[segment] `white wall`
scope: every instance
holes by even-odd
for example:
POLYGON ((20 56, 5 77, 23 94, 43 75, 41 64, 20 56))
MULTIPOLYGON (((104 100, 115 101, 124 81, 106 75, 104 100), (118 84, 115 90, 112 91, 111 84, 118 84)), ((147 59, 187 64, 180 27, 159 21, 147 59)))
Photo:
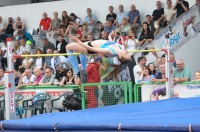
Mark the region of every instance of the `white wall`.
MULTIPOLYGON (((108 6, 112 5, 115 9, 115 12, 118 12, 118 5, 123 4, 125 8, 125 12, 130 10, 130 6, 131 4, 135 4, 137 9, 139 10, 141 15, 142 21, 144 21, 145 16, 148 14, 152 14, 153 10, 156 9, 156 4, 155 4, 157 0, 97 0, 63 0, 65 1, 49 2, 45 3, 29 4, 13 6, 1 7, 0 10, 0 14, 6 22, 9 16, 16 18, 17 16, 21 16, 22 19, 26 24, 28 28, 34 28, 34 29, 38 28, 38 26, 39 22, 42 17, 42 12, 46 12, 48 13, 50 17, 52 17, 54 11, 58 11, 60 16, 62 11, 65 10, 69 13, 67 14, 73 13, 71 12, 76 13, 79 17, 83 19, 86 14, 86 8, 90 7, 93 11, 93 14, 97 16, 98 20, 105 22, 105 18, 108 12, 108 6)), ((191 6, 195 4, 195 0, 188 0, 191 6)), ((165 5, 166 0, 161 0, 164 4, 165 5)), ((172 0, 173 2, 176 0, 172 0)))

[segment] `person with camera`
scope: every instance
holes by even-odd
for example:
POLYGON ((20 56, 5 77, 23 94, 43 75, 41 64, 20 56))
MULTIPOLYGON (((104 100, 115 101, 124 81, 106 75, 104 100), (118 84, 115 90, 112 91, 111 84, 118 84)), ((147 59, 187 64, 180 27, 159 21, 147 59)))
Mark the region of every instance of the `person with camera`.
MULTIPOLYGON (((125 41, 125 45, 124 45, 126 50, 137 50, 135 49, 139 46, 139 42, 136 38, 135 40, 135 34, 132 32, 131 31, 127 37, 127 40, 125 41)), ((131 52, 131 54, 132 54, 132 53, 131 52)))
POLYGON ((12 37, 13 37, 14 30, 13 29, 13 25, 14 27, 13 23, 13 19, 14 18, 10 17, 8 18, 8 22, 4 28, 5 32, 4 38, 5 37, 9 37, 7 38, 12 37))
POLYGON ((177 18, 182 14, 185 12, 189 11, 189 3, 187 1, 183 0, 177 0, 173 8, 173 10, 177 10, 177 13, 176 18, 177 18))

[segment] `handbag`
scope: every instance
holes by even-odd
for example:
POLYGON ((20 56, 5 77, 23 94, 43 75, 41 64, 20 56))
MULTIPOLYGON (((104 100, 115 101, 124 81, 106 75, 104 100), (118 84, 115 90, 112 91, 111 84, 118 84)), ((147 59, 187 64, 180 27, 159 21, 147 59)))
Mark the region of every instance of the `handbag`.
POLYGON ((72 110, 70 111, 75 110, 81 110, 82 108, 81 103, 81 99, 74 97, 74 95, 79 91, 74 91, 74 93, 70 95, 70 94, 66 96, 62 103, 63 106, 69 110, 72 110))

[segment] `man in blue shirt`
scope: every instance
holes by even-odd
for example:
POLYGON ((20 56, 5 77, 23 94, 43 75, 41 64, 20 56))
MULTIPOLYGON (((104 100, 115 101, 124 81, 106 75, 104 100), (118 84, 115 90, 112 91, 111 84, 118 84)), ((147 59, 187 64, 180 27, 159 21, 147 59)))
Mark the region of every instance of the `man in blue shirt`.
POLYGON ((122 24, 122 22, 124 18, 128 18, 128 14, 124 11, 124 9, 123 5, 119 5, 119 13, 117 15, 117 22, 116 23, 117 27, 120 27, 122 24))
POLYGON ((93 15, 92 14, 92 10, 89 8, 87 8, 87 16, 85 16, 84 20, 86 25, 87 25, 88 28, 90 33, 92 33, 94 30, 96 24, 97 18, 93 15))
POLYGON ((107 20, 106 22, 106 26, 104 26, 104 31, 107 32, 108 35, 117 28, 113 25, 111 20, 107 20))

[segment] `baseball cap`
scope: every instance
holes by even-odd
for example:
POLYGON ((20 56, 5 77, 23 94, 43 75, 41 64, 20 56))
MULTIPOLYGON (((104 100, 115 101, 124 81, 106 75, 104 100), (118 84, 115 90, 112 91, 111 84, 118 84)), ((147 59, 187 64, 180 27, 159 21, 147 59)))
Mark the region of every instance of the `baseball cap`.
POLYGON ((98 62, 102 62, 102 58, 98 56, 96 57, 95 57, 94 61, 96 62, 100 61, 98 62))

